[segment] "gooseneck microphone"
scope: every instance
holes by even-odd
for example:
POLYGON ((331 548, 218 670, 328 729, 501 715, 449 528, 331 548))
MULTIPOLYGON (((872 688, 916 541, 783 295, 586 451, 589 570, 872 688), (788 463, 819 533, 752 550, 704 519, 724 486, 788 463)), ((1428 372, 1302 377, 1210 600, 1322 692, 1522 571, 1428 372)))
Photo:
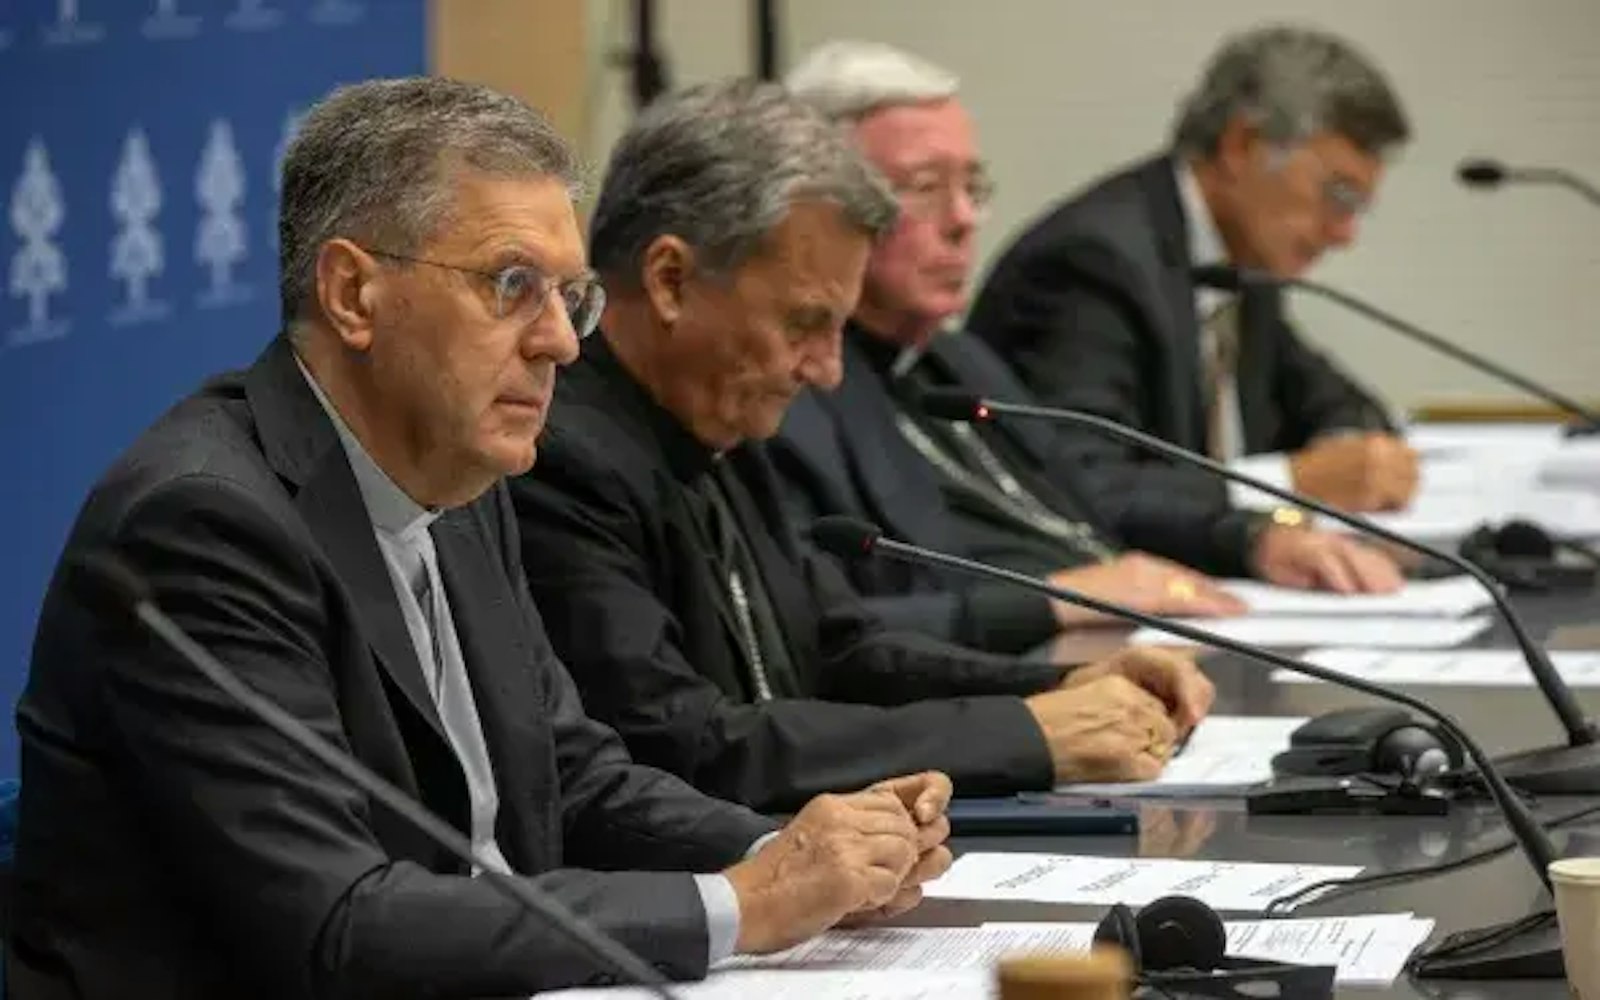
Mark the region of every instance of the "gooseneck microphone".
POLYGON ((1470 188, 1491 189, 1508 184, 1526 184, 1559 186, 1573 191, 1596 205, 1600 205, 1600 189, 1571 171, 1559 168, 1537 167, 1510 167, 1491 159, 1470 159, 1460 162, 1456 172, 1459 181, 1470 188))
MULTIPOLYGON (((856 559, 877 555, 1010 583, 1099 613, 1129 621, 1403 706, 1435 722, 1441 731, 1449 735, 1478 768, 1485 785, 1522 851, 1544 886, 1550 888, 1549 865, 1560 856, 1552 841, 1482 748, 1451 715, 1411 695, 1180 622, 1168 620, 999 567, 883 537, 877 525, 844 516, 825 516, 812 523, 811 540, 820 548, 841 558, 856 559)), ((1562 953, 1558 937, 1546 927, 1525 942, 1515 939, 1521 935, 1508 935, 1496 946, 1464 958, 1439 956, 1428 974, 1468 979, 1547 978, 1560 976, 1562 953)))
POLYGON ((879 555, 918 565, 938 567, 982 578, 1002 581, 1115 618, 1133 622, 1206 645, 1406 707, 1430 719, 1455 740, 1481 772, 1485 784, 1544 885, 1549 885, 1548 866, 1560 856, 1551 840, 1484 751, 1452 716, 1409 694, 1284 655, 1207 630, 1146 613, 1000 567, 884 537, 876 525, 845 516, 830 515, 819 518, 811 526, 811 539, 820 549, 847 560, 879 555))
POLYGON ((331 744, 278 705, 257 693, 157 606, 151 587, 125 560, 107 550, 85 554, 72 565, 71 585, 81 603, 115 623, 146 629, 265 724, 365 794, 387 807, 452 855, 476 867, 491 884, 538 919, 555 928, 592 957, 664 1000, 675 1000, 664 976, 640 957, 596 929, 525 879, 496 871, 487 857, 476 850, 466 836, 350 755, 331 744))
POLYGON ((1570 426, 1568 432, 1575 435, 1600 432, 1600 414, 1576 400, 1530 377, 1519 373, 1355 296, 1325 284, 1304 278, 1280 278, 1266 272, 1217 264, 1192 266, 1190 273, 1195 285, 1215 290, 1237 292, 1249 286, 1291 288, 1300 289, 1336 303, 1437 352, 1450 357, 1496 380, 1519 389, 1577 419, 1578 423, 1570 426))
POLYGON ((1408 550, 1449 564, 1477 581, 1490 596, 1498 612, 1508 626, 1538 686, 1567 734, 1567 745, 1530 751, 1507 757, 1499 763, 1509 781, 1530 792, 1556 794, 1600 794, 1600 728, 1584 714, 1573 693, 1542 648, 1533 639, 1499 587, 1480 567, 1456 554, 1419 542, 1325 503, 1238 472, 1221 463, 1103 417, 1079 411, 997 401, 963 391, 939 388, 926 390, 920 401, 925 413, 940 419, 980 422, 1004 415, 1068 423, 1122 441, 1252 488, 1408 550))

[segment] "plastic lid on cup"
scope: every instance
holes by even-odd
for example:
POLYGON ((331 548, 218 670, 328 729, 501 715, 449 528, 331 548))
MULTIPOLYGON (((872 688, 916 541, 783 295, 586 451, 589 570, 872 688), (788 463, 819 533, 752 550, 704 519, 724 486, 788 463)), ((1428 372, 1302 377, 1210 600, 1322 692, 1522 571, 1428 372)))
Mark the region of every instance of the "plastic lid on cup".
POLYGON ((1548 872, 1552 882, 1560 882, 1570 884, 1600 886, 1600 857, 1582 857, 1557 860, 1549 866, 1548 872))

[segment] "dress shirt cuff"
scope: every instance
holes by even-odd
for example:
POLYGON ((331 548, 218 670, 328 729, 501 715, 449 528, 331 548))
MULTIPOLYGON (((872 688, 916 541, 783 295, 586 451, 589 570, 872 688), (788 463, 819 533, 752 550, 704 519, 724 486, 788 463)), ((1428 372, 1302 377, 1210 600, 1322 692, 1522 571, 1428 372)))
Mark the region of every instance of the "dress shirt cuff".
MULTIPOLYGON (((1270 485, 1287 490, 1293 489, 1293 480, 1289 454, 1281 452, 1250 455, 1230 462, 1229 467, 1234 471, 1262 480, 1270 485)), ((1268 510, 1281 505, 1282 501, 1271 495, 1238 483, 1229 482, 1228 486, 1230 499, 1233 506, 1251 510, 1268 510)))
POLYGON ((698 874, 693 877, 706 914, 708 949, 708 968, 733 955, 737 944, 740 928, 740 913, 737 895, 728 879, 720 874, 698 874))
MULTIPOLYGON (((694 880, 706 913, 708 944, 708 967, 733 955, 736 948, 740 927, 740 913, 737 895, 725 876, 718 874, 696 874, 694 880)), ((751 858, 782 831, 774 830, 756 839, 745 852, 744 859, 751 858)))

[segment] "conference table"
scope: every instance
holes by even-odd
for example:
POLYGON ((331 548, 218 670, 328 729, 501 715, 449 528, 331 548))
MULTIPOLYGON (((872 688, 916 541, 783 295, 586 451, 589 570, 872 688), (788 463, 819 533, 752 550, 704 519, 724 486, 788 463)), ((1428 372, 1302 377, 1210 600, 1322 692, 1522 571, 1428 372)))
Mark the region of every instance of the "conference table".
MULTIPOLYGON (((1142 832, 1136 845, 1131 837, 1054 837, 956 838, 955 851, 1031 851, 1112 856, 1191 857, 1210 860, 1263 861, 1361 865, 1367 873, 1448 861, 1509 837, 1492 804, 1455 803, 1447 817, 1327 815, 1303 817, 1249 816, 1238 800, 1141 802, 1142 832)), ((1293 911, 1294 917, 1410 911, 1437 921, 1430 944, 1452 932, 1499 923, 1553 906, 1522 852, 1510 851, 1490 860, 1445 874, 1307 903, 1293 911)), ((1446 688, 1430 686, 1403 689, 1453 714, 1492 755, 1561 742, 1561 729, 1537 688, 1446 688)), ((1363 696, 1327 684, 1284 684, 1269 680, 1270 668, 1215 652, 1204 659, 1207 672, 1219 686, 1217 712, 1240 715, 1313 716, 1333 709, 1373 703, 1363 696)), ((1513 602, 1535 636, 1563 648, 1600 648, 1591 627, 1600 622, 1600 592, 1516 596, 1513 602)), ((1352 988, 1339 995, 1518 1000, 1568 1000, 1565 983, 1551 980, 1471 982, 1403 977, 1387 989, 1352 988)), ((1097 920, 1102 911, 1075 906, 930 899, 904 920, 915 926, 970 926, 990 920, 1097 920)), ((1600 854, 1599 816, 1554 834, 1562 853, 1600 854)), ((1600 803, 1600 797, 1550 797, 1536 803, 1541 816, 1558 815, 1600 803)), ((1514 648, 1503 623, 1471 644, 1475 647, 1514 648)), ((1587 712, 1600 716, 1600 687, 1576 691, 1587 712)))

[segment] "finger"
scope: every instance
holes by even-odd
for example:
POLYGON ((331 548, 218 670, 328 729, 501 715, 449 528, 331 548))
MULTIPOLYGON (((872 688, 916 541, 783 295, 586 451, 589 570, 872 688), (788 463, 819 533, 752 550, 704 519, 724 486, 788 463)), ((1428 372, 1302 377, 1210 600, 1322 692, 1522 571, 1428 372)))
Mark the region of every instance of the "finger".
POLYGON ((1199 668, 1191 667, 1181 671, 1179 679, 1179 689, 1176 709, 1173 713, 1173 720, 1181 733, 1188 733, 1208 714, 1215 700, 1216 694, 1215 686, 1199 668))
POLYGON ((1335 551, 1336 545, 1320 545, 1313 554, 1311 567, 1314 576, 1321 586, 1336 593, 1347 594, 1356 592, 1356 581, 1351 571, 1335 551))
POLYGON ((948 817, 942 814, 933 821, 918 828, 917 835, 917 845, 920 850, 925 852, 947 841, 950 834, 950 823, 948 817))
POLYGON ((849 811, 842 816, 838 825, 850 833, 863 836, 894 836, 913 843, 917 838, 917 827, 901 807, 894 811, 866 808, 849 811))
POLYGON ((953 785, 948 775, 937 771, 931 771, 919 776, 921 784, 911 807, 913 817, 920 827, 932 823, 943 817, 953 794, 953 785))
POLYGON ((1239 615, 1248 611, 1248 606, 1243 600, 1212 581, 1201 577, 1196 577, 1196 599, 1204 614, 1217 617, 1239 615))
POLYGON ((923 901, 923 893, 919 885, 903 888, 887 903, 879 909, 880 918, 886 920, 895 918, 917 907, 923 901))
POLYGON ((917 886, 940 877, 947 872, 953 863, 953 855, 949 849, 941 845, 926 851, 922 854, 906 877, 906 885, 917 886))
POLYGON ((1351 543, 1345 547, 1346 562, 1360 592, 1367 593, 1389 593, 1399 589, 1403 584, 1403 576, 1397 564, 1386 554, 1366 546, 1351 543))

